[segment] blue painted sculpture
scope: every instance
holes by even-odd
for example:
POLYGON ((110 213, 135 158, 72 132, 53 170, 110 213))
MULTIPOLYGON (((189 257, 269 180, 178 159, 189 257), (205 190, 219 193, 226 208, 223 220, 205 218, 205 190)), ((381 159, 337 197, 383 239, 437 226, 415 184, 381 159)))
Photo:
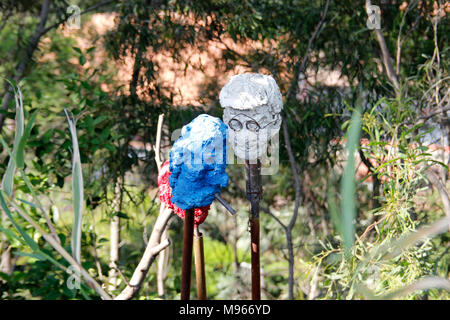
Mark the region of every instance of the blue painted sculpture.
POLYGON ((227 147, 226 142, 227 126, 218 118, 210 116, 206 114, 202 114, 186 125, 182 129, 181 136, 175 143, 170 153, 170 168, 171 174, 169 178, 169 183, 172 189, 172 202, 180 208, 184 210, 206 206, 211 204, 215 198, 215 193, 220 193, 220 189, 228 185, 228 176, 225 171, 226 165, 226 158, 227 147))

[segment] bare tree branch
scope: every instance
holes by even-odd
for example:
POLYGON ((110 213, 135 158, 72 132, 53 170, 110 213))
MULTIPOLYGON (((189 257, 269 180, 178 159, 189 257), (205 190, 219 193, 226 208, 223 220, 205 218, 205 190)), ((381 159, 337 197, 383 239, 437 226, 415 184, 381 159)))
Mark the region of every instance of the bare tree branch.
MULTIPOLYGON (((90 287, 96 291, 104 300, 111 300, 111 298, 87 271, 63 248, 59 242, 54 239, 52 235, 49 234, 42 229, 39 224, 34 221, 19 205, 14 202, 14 200, 8 199, 8 200, 11 205, 19 214, 22 218, 32 225, 55 250, 69 263, 73 266, 77 268, 88 285, 90 287)), ((75 272, 74 276, 80 280, 80 275, 75 272)), ((61 264, 60 267, 64 267, 61 264)))
POLYGON ((4 12, 2 16, 2 20, 0 26, 0 32, 2 31, 10 17, 12 16, 12 11, 7 10, 9 11, 4 12))
MULTIPOLYGON (((450 110, 450 106, 446 106, 428 114, 417 118, 415 122, 410 125, 416 125, 424 123, 429 119, 434 116, 444 113, 450 110)), ((406 120, 408 121, 403 121, 403 122, 399 124, 399 126, 406 125, 412 120, 406 120)), ((444 98, 441 102, 444 101, 445 97, 446 99, 448 95, 450 91, 450 90, 449 90, 444 98)), ((438 107, 438 109, 440 105, 439 103, 438 107)))
POLYGON ((172 210, 166 208, 164 204, 161 204, 161 209, 156 221, 147 246, 141 259, 137 267, 134 272, 132 277, 125 289, 114 299, 117 300, 128 300, 134 297, 139 291, 151 265, 160 251, 166 248, 169 244, 168 240, 161 242, 161 237, 172 215, 172 210))
POLYGON ((123 175, 120 175, 115 183, 114 190, 114 196, 113 205, 114 215, 111 219, 110 224, 110 267, 108 281, 109 285, 108 288, 110 292, 116 290, 118 284, 117 269, 116 267, 119 260, 120 252, 120 239, 121 223, 120 218, 118 214, 122 209, 123 199, 123 189, 124 179, 123 175))
POLYGON ((429 168, 426 172, 426 176, 429 181, 436 189, 439 193, 441 198, 446 216, 450 218, 450 199, 447 191, 445 186, 442 183, 442 182, 436 174, 429 168))
POLYGON ((397 41, 396 65, 396 74, 399 75, 400 71, 401 50, 404 42, 412 31, 417 27, 419 22, 421 18, 421 14, 418 14, 415 20, 413 25, 403 38, 401 36, 402 31, 405 21, 406 17, 408 13, 418 2, 418 0, 414 1, 411 1, 408 5, 402 18, 401 24, 400 24, 398 36, 397 41))
POLYGON ((288 285, 289 289, 289 299, 292 300, 294 299, 294 270, 295 264, 293 247, 292 230, 297 220, 301 194, 301 184, 298 175, 296 162, 293 154, 289 135, 287 126, 286 119, 283 119, 283 129, 285 144, 288 154, 292 172, 294 178, 295 186, 295 198, 294 211, 290 221, 285 230, 288 251, 289 271, 288 285))
POLYGON ((312 35, 309 39, 307 47, 305 53, 301 62, 296 64, 294 71, 294 76, 292 80, 291 85, 286 95, 286 100, 288 100, 295 94, 297 86, 298 79, 300 75, 305 72, 308 59, 309 59, 309 55, 313 42, 316 38, 325 21, 326 16, 327 14, 330 1, 328 0, 327 1, 324 8, 322 14, 321 19, 317 25, 312 35))
MULTIPOLYGON (((28 65, 40 41, 41 37, 49 31, 67 21, 70 16, 67 15, 56 23, 46 28, 45 26, 48 18, 51 1, 49 0, 44 0, 41 9, 39 22, 33 34, 27 42, 28 46, 25 48, 24 53, 20 60, 18 65, 17 65, 13 79, 16 83, 23 79, 28 65)), ((5 93, 0 110, 8 110, 9 104, 12 99, 13 95, 9 87, 8 81, 6 82, 4 88, 5 93)), ((93 11, 99 7, 113 2, 118 0, 108 0, 99 3, 81 12, 80 15, 93 11)), ((1 113, 0 116, 0 133, 3 127, 5 118, 5 114, 1 113)))
MULTIPOLYGON (((27 65, 33 54, 38 44, 43 33, 48 16, 49 12, 50 4, 50 0, 44 0, 41 8, 40 19, 38 24, 33 34, 28 41, 28 45, 24 51, 24 55, 21 59, 16 69, 15 75, 13 78, 15 82, 19 82, 24 76, 27 65)), ((1 110, 7 110, 10 102, 14 94, 9 90, 9 83, 5 82, 4 90, 6 93, 3 99, 2 103, 1 110)), ((3 126, 5 115, 0 113, 0 133, 3 126)))
POLYGON ((121 277, 126 284, 127 285, 129 285, 129 283, 125 276, 118 266, 117 266, 116 262, 111 262, 110 265, 110 267, 117 271, 117 272, 121 277))
POLYGON ((162 165, 163 161, 161 158, 161 151, 160 149, 161 145, 161 141, 162 129, 164 118, 164 114, 160 114, 158 118, 157 131, 156 140, 154 148, 155 156, 155 161, 159 172, 162 165))
MULTIPOLYGON (((289 287, 289 299, 294 299, 294 269, 295 265, 292 235, 292 230, 297 220, 300 203, 301 189, 301 183, 298 175, 297 164, 292 150, 286 119, 287 118, 283 117, 283 124, 282 122, 285 144, 287 150, 295 184, 295 197, 294 212, 288 225, 286 226, 280 222, 279 223, 284 226, 288 251, 289 273, 288 285, 289 287)), ((286 95, 286 100, 289 100, 295 94, 299 76, 305 72, 309 55, 312 45, 323 25, 327 14, 330 1, 327 0, 322 13, 321 18, 308 42, 305 54, 300 62, 296 66, 294 72, 294 76, 292 80, 291 85, 286 95)))
MULTIPOLYGON (((288 251, 288 255, 287 259, 289 263, 289 278, 288 282, 289 290, 289 299, 294 299, 294 251, 292 235, 292 231, 295 225, 298 216, 298 212, 300 204, 301 189, 301 185, 298 173, 297 164, 294 157, 290 141, 290 140, 286 119, 283 115, 283 121, 282 123, 286 148, 288 153, 295 184, 295 197, 294 212, 287 226, 279 219, 271 213, 268 209, 261 207, 262 210, 270 215, 281 225, 285 232, 288 251)), ((291 84, 286 94, 286 101, 289 101, 295 94, 298 84, 298 79, 301 74, 305 72, 311 49, 314 41, 318 35, 325 21, 329 6, 330 1, 327 0, 323 9, 320 21, 317 24, 313 33, 309 39, 306 49, 305 54, 301 60, 299 60, 294 68, 294 75, 292 79, 291 84)))
MULTIPOLYGON (((375 29, 376 36, 380 47, 382 52, 383 63, 385 67, 388 78, 394 87, 395 93, 396 91, 396 96, 400 96, 400 85, 397 76, 394 71, 392 63, 392 59, 390 54, 384 37, 382 33, 381 29, 375 29)), ((365 0, 367 14, 369 15, 369 9, 372 4, 370 0, 365 0)))
MULTIPOLYGON (((167 267, 169 255, 169 249, 165 249, 160 252, 158 259, 157 274, 157 286, 158 294, 161 298, 165 293, 164 281, 167 275, 167 267)), ((157 131, 156 136, 156 140, 154 148, 155 156, 155 161, 159 172, 164 161, 161 157, 161 141, 162 131, 164 119, 164 114, 160 114, 158 118, 157 131)), ((161 235, 161 242, 168 242, 168 232, 170 221, 161 235)))

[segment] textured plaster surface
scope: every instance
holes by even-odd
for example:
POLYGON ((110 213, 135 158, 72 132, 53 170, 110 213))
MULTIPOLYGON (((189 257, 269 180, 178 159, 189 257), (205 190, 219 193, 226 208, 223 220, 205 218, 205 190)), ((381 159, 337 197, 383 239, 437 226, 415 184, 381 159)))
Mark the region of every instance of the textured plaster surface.
POLYGON ((220 101, 221 105, 224 109, 223 119, 228 128, 228 139, 232 144, 235 155, 241 159, 252 160, 258 159, 267 149, 267 142, 279 131, 281 124, 281 118, 280 113, 283 106, 281 93, 278 86, 272 76, 250 73, 233 76, 229 81, 222 89, 220 95, 220 101), (242 130, 236 130, 230 125, 231 121, 238 120, 242 125, 242 130), (250 120, 250 126, 253 121, 257 122, 260 128, 256 131, 249 130, 247 124, 250 120))
POLYGON ((224 108, 231 108, 241 110, 252 110, 260 106, 267 105, 271 107, 273 113, 280 113, 283 106, 281 93, 278 86, 273 78, 269 75, 265 75, 253 73, 246 73, 233 76, 227 84, 222 89, 219 97, 221 106, 224 108))
POLYGON ((228 186, 228 176, 225 171, 226 165, 226 142, 227 126, 218 118, 202 114, 186 125, 182 129, 181 136, 174 144, 170 153, 170 173, 169 182, 172 189, 172 203, 184 210, 193 208, 197 208, 210 205, 213 202, 215 193, 220 193, 220 188, 228 186))

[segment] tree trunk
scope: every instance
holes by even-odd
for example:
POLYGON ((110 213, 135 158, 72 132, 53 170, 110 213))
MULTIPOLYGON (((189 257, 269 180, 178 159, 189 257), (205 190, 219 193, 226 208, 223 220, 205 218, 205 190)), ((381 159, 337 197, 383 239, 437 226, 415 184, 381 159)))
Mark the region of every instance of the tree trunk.
POLYGON ((109 282, 108 288, 110 292, 116 290, 118 285, 118 279, 117 263, 119 260, 120 238, 120 217, 116 214, 121 211, 122 207, 122 190, 123 178, 119 177, 116 183, 114 194, 114 208, 115 216, 111 219, 110 228, 110 259, 109 282))
POLYGON ((151 265, 160 251, 164 249, 169 245, 168 241, 161 242, 161 236, 167 225, 172 215, 172 210, 167 208, 162 203, 158 217, 155 223, 146 248, 140 261, 134 272, 132 277, 127 286, 114 300, 128 300, 134 297, 139 291, 151 265))
MULTIPOLYGON (((13 78, 16 83, 23 79, 28 64, 32 57, 45 30, 45 26, 48 16, 50 4, 50 0, 44 0, 42 6, 40 16, 40 20, 32 36, 27 41, 28 45, 25 49, 24 53, 19 62, 16 68, 14 77, 13 78)), ((10 84, 7 82, 5 82, 4 90, 5 94, 2 103, 1 110, 8 110, 10 101, 12 100, 13 96, 12 92, 9 89, 10 84)), ((0 133, 1 131, 5 120, 5 116, 2 112, 0 115, 0 133)))

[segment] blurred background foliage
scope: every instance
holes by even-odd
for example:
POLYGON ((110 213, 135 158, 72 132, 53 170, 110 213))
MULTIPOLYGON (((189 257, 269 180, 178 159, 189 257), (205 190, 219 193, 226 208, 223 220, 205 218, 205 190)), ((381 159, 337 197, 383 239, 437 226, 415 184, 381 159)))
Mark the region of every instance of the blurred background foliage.
MULTIPOLYGON (((174 132, 202 112, 221 117, 218 94, 231 75, 241 72, 257 72, 274 75, 284 97, 284 126, 280 131, 279 171, 275 175, 263 176, 264 197, 262 202, 261 233, 263 299, 356 299, 382 297, 416 299, 449 299, 449 229, 400 246, 402 252, 388 259, 374 253, 395 248, 394 241, 450 215, 444 199, 448 197, 449 131, 448 18, 450 7, 447 1, 372 1, 381 8, 381 33, 389 55, 387 64, 378 34, 367 27, 366 1, 236 0, 186 1, 142 0, 122 1, 71 1, 81 8, 81 29, 70 29, 66 23, 68 2, 56 0, 49 5, 43 29, 39 29, 46 1, 1 1, 0 7, 1 137, 12 147, 17 124, 15 100, 6 101, 11 84, 21 88, 26 123, 34 111, 38 114, 25 146, 25 172, 55 228, 62 245, 69 253, 72 228, 72 141, 63 110, 68 109, 75 118, 83 173, 85 206, 82 223, 82 267, 113 296, 121 292, 132 275, 144 251, 160 208, 156 182, 158 170, 155 154, 158 115, 165 114, 160 152, 166 160, 174 132), (118 221, 120 236, 117 282, 111 288, 111 223, 118 221), (439 283, 414 290, 414 283, 423 278, 439 277, 439 283), (349 125, 352 114, 361 124, 349 125), (354 163, 348 160, 348 149, 355 157, 354 163), (389 66, 394 68, 394 76, 389 76, 389 66), (413 285, 409 291, 395 291, 413 285), (441 184, 433 183, 430 174, 441 184), (294 272, 289 278, 290 264, 294 272)), ((239 212, 232 218, 216 203, 203 226, 208 297, 212 299, 250 299, 250 255, 248 225, 249 205, 246 200, 243 165, 229 165, 230 185, 222 194, 239 212)), ((90 286, 82 285, 80 290, 70 290, 66 284, 69 275, 53 262, 34 253, 2 211, 0 299, 100 299, 90 286)), ((136 299, 179 299, 183 222, 174 216, 169 227, 170 244, 163 262, 154 262, 136 299), (158 290, 159 277, 165 286, 158 290)), ((66 267, 69 263, 24 219, 16 214, 15 219, 41 250, 66 267)), ((15 174, 13 198, 32 201, 31 192, 22 175, 15 174)), ((4 145, 0 149, 0 177, 5 175, 10 157, 4 145)), ((23 206, 43 227, 46 222, 40 211, 31 205, 23 206)))

